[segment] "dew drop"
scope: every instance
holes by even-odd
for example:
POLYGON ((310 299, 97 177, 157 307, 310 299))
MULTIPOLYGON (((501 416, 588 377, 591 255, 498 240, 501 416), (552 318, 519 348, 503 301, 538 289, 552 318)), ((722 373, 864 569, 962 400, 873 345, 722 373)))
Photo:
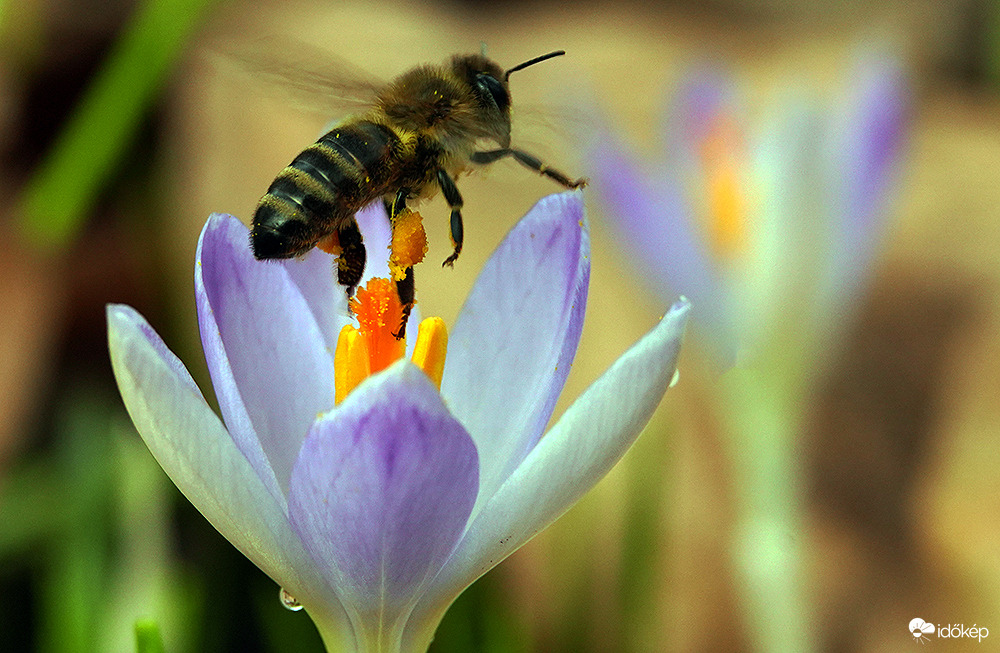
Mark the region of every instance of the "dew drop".
POLYGON ((670 381, 668 388, 672 388, 678 383, 680 375, 679 374, 679 369, 675 369, 675 370, 670 381))
POLYGON ((283 606, 290 611, 297 611, 302 610, 303 607, 301 603, 285 589, 281 587, 279 594, 279 598, 283 606))

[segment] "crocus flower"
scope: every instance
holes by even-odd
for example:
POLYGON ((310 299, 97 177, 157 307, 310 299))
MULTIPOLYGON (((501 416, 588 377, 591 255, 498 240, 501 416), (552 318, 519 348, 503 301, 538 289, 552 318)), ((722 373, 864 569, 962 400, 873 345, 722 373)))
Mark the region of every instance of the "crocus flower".
POLYGON ((608 206, 608 216, 652 285, 661 293, 680 292, 693 299, 692 319, 716 370, 728 371, 706 390, 712 392, 723 442, 728 446, 737 501, 731 542, 734 565, 756 650, 812 651, 811 611, 807 603, 799 533, 803 528, 798 431, 811 379, 827 342, 850 308, 848 300, 863 279, 876 248, 902 138, 906 105, 902 69, 893 57, 873 55, 861 61, 847 81, 847 97, 834 107, 801 93, 785 95, 762 122, 750 121, 736 86, 724 73, 702 70, 681 83, 666 122, 663 160, 642 166, 607 129, 593 151, 593 184, 608 206))
POLYGON ((378 308, 395 297, 372 283, 358 293, 359 329, 349 319, 341 289, 332 282, 330 256, 315 251, 300 261, 265 264, 252 259, 244 225, 228 215, 212 215, 201 234, 196 263, 196 294, 203 344, 223 420, 211 410, 185 368, 140 315, 125 305, 108 306, 110 354, 122 396, 139 433, 176 485, 225 537, 280 585, 287 602, 301 604, 311 616, 330 650, 417 651, 426 649, 443 614, 460 592, 563 513, 609 470, 634 441, 672 380, 688 305, 679 301, 646 336, 630 348, 542 435, 569 370, 581 332, 589 278, 589 237, 580 193, 546 197, 515 226, 484 267, 448 338, 439 318, 422 321, 409 360, 390 337, 399 323, 378 308))
POLYGON ((751 121, 736 83, 721 71, 702 69, 687 76, 678 87, 666 118, 662 160, 642 163, 607 129, 593 149, 593 182, 625 246, 640 264, 642 274, 660 294, 682 293, 694 302, 692 320, 710 352, 726 368, 739 350, 752 353, 770 343, 782 347, 804 333, 821 333, 840 320, 845 301, 862 281, 877 248, 902 139, 907 104, 902 70, 896 58, 872 54, 859 62, 845 84, 846 94, 837 102, 824 102, 803 92, 786 91, 759 122, 751 121))

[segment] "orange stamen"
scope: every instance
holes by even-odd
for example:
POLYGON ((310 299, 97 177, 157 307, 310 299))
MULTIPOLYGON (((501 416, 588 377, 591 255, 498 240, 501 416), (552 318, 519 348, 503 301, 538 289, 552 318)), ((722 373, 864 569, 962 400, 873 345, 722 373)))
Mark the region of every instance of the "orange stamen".
POLYGON ((345 325, 340 332, 335 353, 334 367, 335 377, 335 403, 339 404, 362 381, 370 375, 371 371, 367 345, 365 339, 360 332, 351 325, 345 325))
POLYGON ((447 331, 444 321, 439 317, 430 317, 423 320, 419 326, 417 340, 414 346, 412 361, 425 372, 440 390, 447 348, 447 331))
POLYGON ((316 247, 327 253, 338 257, 342 252, 342 248, 339 241, 339 233, 335 231, 317 242, 316 247))

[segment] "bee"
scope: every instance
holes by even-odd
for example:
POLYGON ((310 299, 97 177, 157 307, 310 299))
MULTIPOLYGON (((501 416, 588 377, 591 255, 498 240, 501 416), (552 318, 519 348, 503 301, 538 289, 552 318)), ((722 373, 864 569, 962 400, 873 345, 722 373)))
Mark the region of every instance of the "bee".
MULTIPOLYGON (((274 180, 256 208, 250 233, 252 251, 257 260, 290 258, 303 255, 324 239, 335 238, 340 252, 337 261, 337 279, 351 297, 363 274, 366 258, 365 247, 354 214, 372 201, 383 200, 392 223, 409 202, 441 192, 450 209, 450 233, 454 251, 442 263, 451 267, 462 251, 464 236, 462 212, 463 200, 454 180, 460 173, 508 157, 568 188, 584 187, 586 179, 573 180, 525 151, 511 147, 511 98, 508 78, 513 72, 566 53, 560 50, 536 57, 506 70, 482 54, 455 55, 442 65, 422 65, 402 74, 378 92, 368 111, 339 123, 298 155, 274 180)), ((407 319, 415 299, 412 265, 396 286, 405 313, 396 337, 403 338, 407 319)))

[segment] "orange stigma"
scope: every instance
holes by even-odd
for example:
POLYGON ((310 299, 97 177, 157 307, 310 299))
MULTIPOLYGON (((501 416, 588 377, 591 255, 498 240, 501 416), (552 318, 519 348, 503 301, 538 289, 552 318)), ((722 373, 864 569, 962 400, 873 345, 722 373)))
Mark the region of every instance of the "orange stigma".
MULTIPOLYGON (((357 292, 357 297, 351 300, 351 306, 360 326, 345 325, 340 332, 335 353, 335 402, 338 404, 367 377, 386 368, 404 355, 406 341, 393 335, 398 329, 402 319, 402 309, 394 283, 386 279, 374 278, 357 292)), ((440 389, 447 344, 447 330, 441 318, 431 317, 420 322, 412 360, 440 389)))

